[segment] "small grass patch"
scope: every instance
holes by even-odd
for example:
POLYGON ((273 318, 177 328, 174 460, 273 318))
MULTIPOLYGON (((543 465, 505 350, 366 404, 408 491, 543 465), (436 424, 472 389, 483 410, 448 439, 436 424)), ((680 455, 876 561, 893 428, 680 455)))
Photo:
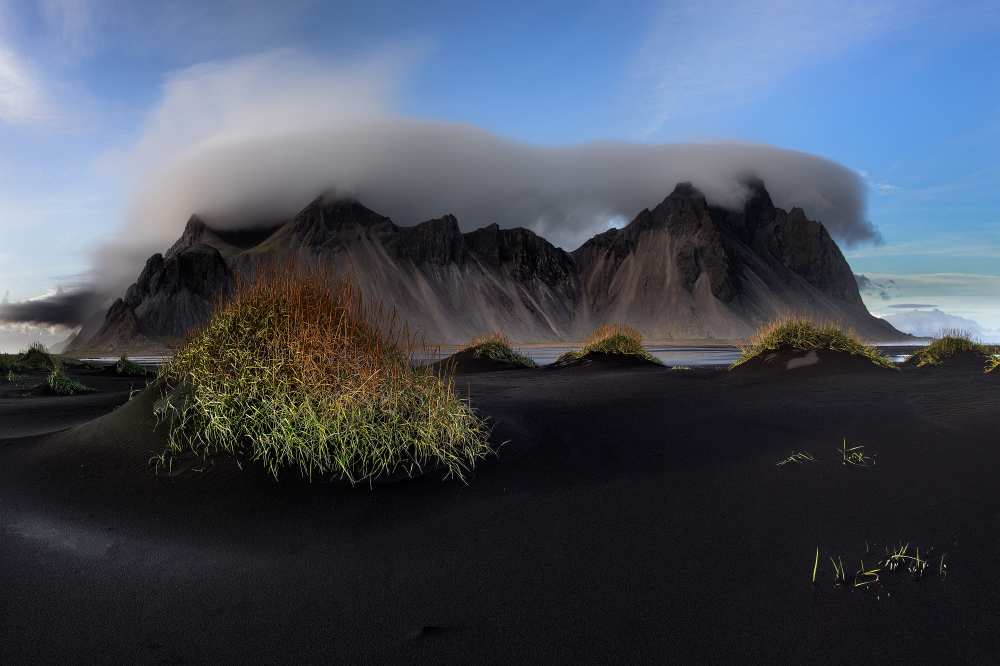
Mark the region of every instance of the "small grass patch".
POLYGON ((635 329, 623 324, 614 324, 599 326, 588 338, 580 350, 567 352, 562 355, 557 359, 556 364, 560 365, 581 359, 591 354, 603 354, 637 358, 659 365, 663 365, 661 361, 650 354, 642 345, 642 335, 635 329))
POLYGON ((730 368, 735 368, 767 353, 785 349, 792 349, 800 351, 828 351, 844 353, 865 358, 877 366, 895 370, 895 365, 876 348, 862 343, 852 332, 844 330, 833 324, 819 324, 805 318, 787 318, 773 321, 761 327, 740 349, 740 357, 730 368))
POLYGON ((511 340, 501 332, 493 332, 476 338, 460 351, 471 353, 474 358, 481 359, 487 359, 501 363, 519 367, 530 368, 536 367, 535 361, 526 356, 513 350, 511 340))
POLYGON ((350 281, 336 281, 322 269, 263 267, 251 278, 239 280, 229 301, 219 305, 206 327, 190 336, 158 376, 166 392, 154 409, 159 421, 169 423, 167 450, 151 462, 168 468, 173 458, 189 451, 203 457, 223 453, 260 463, 275 477, 290 470, 305 478, 334 477, 353 483, 401 474, 412 476, 426 467, 438 466, 449 477, 464 479, 476 462, 490 453, 487 425, 454 390, 451 372, 410 367, 411 351, 419 347, 407 332, 377 306, 366 305, 350 281))
POLYGON ((0 354, 0 372, 7 373, 11 372, 18 373, 47 372, 55 369, 56 363, 46 349, 41 343, 35 342, 26 350, 16 354, 0 354))
POLYGON ((982 355, 985 359, 989 359, 990 353, 987 347, 973 340, 968 333, 960 331, 949 331, 926 347, 919 350, 909 360, 918 367, 933 366, 941 365, 945 360, 961 353, 974 353, 982 355))
POLYGON ((842 465, 858 467, 866 467, 873 466, 876 460, 874 455, 868 455, 864 445, 857 445, 849 448, 845 439, 843 439, 842 446, 838 451, 842 465))
POLYGON ((115 374, 128 377, 144 377, 148 374, 146 369, 129 359, 124 353, 118 360, 114 367, 115 374))
POLYGON ((59 396, 70 396, 91 393, 96 390, 73 379, 66 374, 61 365, 57 364, 52 370, 47 378, 45 387, 48 394, 59 396))
MULTIPOLYGON (((827 559, 831 565, 834 585, 859 589, 879 590, 892 578, 902 575, 914 581, 919 581, 936 572, 942 580, 946 578, 948 572, 947 553, 943 553, 939 556, 935 555, 933 549, 926 549, 922 555, 920 547, 912 547, 909 543, 883 547, 883 555, 872 558, 871 546, 866 543, 866 557, 859 558, 859 567, 850 576, 842 557, 829 555, 827 559)), ((811 584, 816 585, 821 569, 821 550, 817 547, 811 570, 811 584)))
POLYGON ((810 453, 804 451, 800 451, 792 454, 786 458, 781 460, 776 463, 776 466, 784 466, 790 464, 803 464, 815 462, 816 458, 810 453))
POLYGON ((998 368, 1000 368, 1000 354, 994 354, 989 358, 987 359, 986 368, 986 373, 996 372, 999 374, 998 368))

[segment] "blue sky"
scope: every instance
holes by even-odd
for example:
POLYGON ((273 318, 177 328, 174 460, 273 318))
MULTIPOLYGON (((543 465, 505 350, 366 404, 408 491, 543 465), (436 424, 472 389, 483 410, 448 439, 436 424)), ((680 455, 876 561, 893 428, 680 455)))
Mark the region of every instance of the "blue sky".
POLYGON ((140 152, 173 77, 203 65, 288 48, 335 68, 387 55, 390 84, 382 96, 393 114, 467 123, 518 141, 555 146, 610 138, 646 143, 715 140, 758 142, 824 156, 861 174, 868 186, 868 217, 880 231, 884 242, 843 248, 853 268, 894 288, 865 294, 872 311, 886 315, 898 303, 926 303, 1000 331, 1000 37, 1000 6, 995 2, 619 2, 526 4, 371 2, 198 2, 140 3, 105 0, 0 0, 0 295, 17 302, 77 283, 94 264, 93 253, 123 229, 137 182, 121 158, 140 152))

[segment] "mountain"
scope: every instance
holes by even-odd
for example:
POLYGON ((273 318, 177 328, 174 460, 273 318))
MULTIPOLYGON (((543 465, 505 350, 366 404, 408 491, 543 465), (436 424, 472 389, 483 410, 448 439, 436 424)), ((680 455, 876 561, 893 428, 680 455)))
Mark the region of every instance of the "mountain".
POLYGON ((736 339, 747 336, 760 323, 785 314, 802 314, 847 325, 866 338, 884 340, 905 337, 889 324, 870 315, 863 305, 853 273, 823 224, 808 219, 800 208, 785 211, 774 206, 762 182, 750 181, 750 195, 740 211, 711 206, 691 184, 681 184, 655 208, 641 211, 629 225, 599 234, 570 254, 525 228, 501 229, 494 224, 464 234, 451 214, 404 228, 353 200, 318 197, 291 220, 272 228, 235 232, 216 230, 194 215, 179 240, 164 254, 151 256, 135 284, 110 307, 97 333, 78 338, 71 347, 78 351, 157 351, 176 344, 185 333, 206 320, 216 300, 231 290, 235 278, 261 262, 315 261, 354 276, 367 296, 381 299, 430 342, 462 342, 489 330, 501 330, 518 341, 578 340, 600 323, 623 322, 636 327, 651 339, 682 338, 736 339))

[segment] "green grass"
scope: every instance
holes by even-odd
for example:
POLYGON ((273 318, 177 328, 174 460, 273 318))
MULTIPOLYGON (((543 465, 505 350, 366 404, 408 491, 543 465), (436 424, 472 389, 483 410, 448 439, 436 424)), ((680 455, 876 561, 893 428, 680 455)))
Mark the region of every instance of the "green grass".
POLYGON ((567 352, 557 359, 556 364, 560 365, 584 358, 591 354, 604 354, 631 357, 644 360, 659 365, 663 365, 661 361, 650 354, 642 345, 642 335, 635 329, 622 324, 602 325, 591 334, 580 350, 567 352))
MULTIPOLYGON (((989 362, 991 355, 989 349, 985 346, 975 341, 966 333, 959 331, 949 331, 926 347, 918 351, 911 357, 910 362, 920 367, 941 365, 945 360, 961 353, 976 353, 981 355, 989 362)), ((989 364, 985 371, 990 372, 989 364)))
POLYGON ((830 351, 844 353, 868 359, 874 365, 895 370, 895 365, 877 349, 860 342, 854 334, 831 324, 819 324, 807 319, 795 318, 775 320, 761 327, 740 349, 741 356, 730 368, 735 368, 765 354, 785 349, 792 349, 800 351, 830 351))
POLYGON ((838 451, 842 464, 847 466, 864 467, 874 466, 876 457, 868 455, 864 445, 857 445, 849 448, 845 439, 843 439, 842 446, 838 451))
POLYGON ((1000 354, 993 354, 987 359, 986 370, 987 373, 994 372, 996 371, 999 374, 998 368, 1000 368, 1000 354))
POLYGON ((172 458, 189 451, 205 457, 223 453, 261 463, 274 477, 291 470, 305 478, 332 477, 356 483, 384 476, 415 475, 428 466, 443 469, 445 476, 464 479, 475 463, 490 453, 487 425, 453 389, 452 374, 409 365, 414 340, 380 309, 367 306, 350 282, 337 282, 319 269, 286 270, 276 267, 260 269, 254 279, 240 280, 229 302, 219 306, 206 327, 192 335, 160 371, 159 380, 166 392, 154 408, 159 421, 168 423, 168 447, 154 462, 169 467, 172 458))
POLYGON ((130 377, 145 377, 147 374, 147 370, 141 366, 128 359, 127 355, 123 354, 116 363, 115 368, 115 372, 117 375, 130 377))
POLYGON ((0 372, 8 373, 13 372, 17 373, 46 372, 53 370, 56 364, 42 343, 35 342, 26 350, 16 354, 0 354, 0 372))
POLYGON ((61 396, 72 396, 94 392, 95 389, 84 385, 66 375, 61 366, 57 364, 52 370, 47 378, 45 387, 47 392, 52 395, 61 396))
POLYGON ((536 368, 535 362, 526 356, 513 350, 510 339, 500 332, 494 332, 489 334, 475 338, 465 347, 460 351, 471 352, 474 358, 483 358, 510 365, 527 368, 536 368))
MULTIPOLYGON (((933 550, 922 553, 919 547, 912 548, 908 543, 892 547, 885 547, 883 556, 866 564, 865 559, 860 559, 858 568, 850 580, 847 575, 847 570, 841 557, 827 556, 832 566, 834 584, 856 589, 869 588, 877 589, 892 575, 906 574, 914 581, 922 580, 936 569, 941 580, 946 578, 948 570, 947 553, 942 554, 937 558, 937 567, 932 567, 932 563, 935 558, 932 554, 933 550)), ((811 574, 811 584, 816 585, 820 562, 820 550, 817 546, 811 574)), ((870 554, 870 549, 866 542, 866 552, 870 554)))
POLYGON ((804 464, 816 461, 816 458, 810 453, 804 451, 800 451, 792 454, 786 458, 781 460, 776 463, 776 466, 784 466, 790 464, 804 464))

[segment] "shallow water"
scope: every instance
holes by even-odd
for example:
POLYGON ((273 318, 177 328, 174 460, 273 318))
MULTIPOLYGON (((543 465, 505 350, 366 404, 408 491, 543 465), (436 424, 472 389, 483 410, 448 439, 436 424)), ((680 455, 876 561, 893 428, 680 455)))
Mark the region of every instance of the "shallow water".
MULTIPOLYGON (((739 349, 734 346, 715 346, 651 345, 646 347, 651 354, 668 366, 707 367, 720 367, 729 366, 739 358, 739 349)), ((539 365, 552 364, 561 354, 578 349, 577 345, 554 345, 517 348, 519 352, 529 357, 539 365)), ((894 344, 876 346, 895 363, 903 363, 912 355, 912 351, 905 346, 894 344)), ((439 350, 414 354, 415 363, 424 364, 439 361, 455 352, 457 348, 443 347, 439 350)), ((161 365, 170 356, 138 356, 129 358, 134 362, 145 367, 155 368, 161 365)), ((118 361, 118 357, 94 357, 81 360, 101 365, 112 365, 118 361)))

